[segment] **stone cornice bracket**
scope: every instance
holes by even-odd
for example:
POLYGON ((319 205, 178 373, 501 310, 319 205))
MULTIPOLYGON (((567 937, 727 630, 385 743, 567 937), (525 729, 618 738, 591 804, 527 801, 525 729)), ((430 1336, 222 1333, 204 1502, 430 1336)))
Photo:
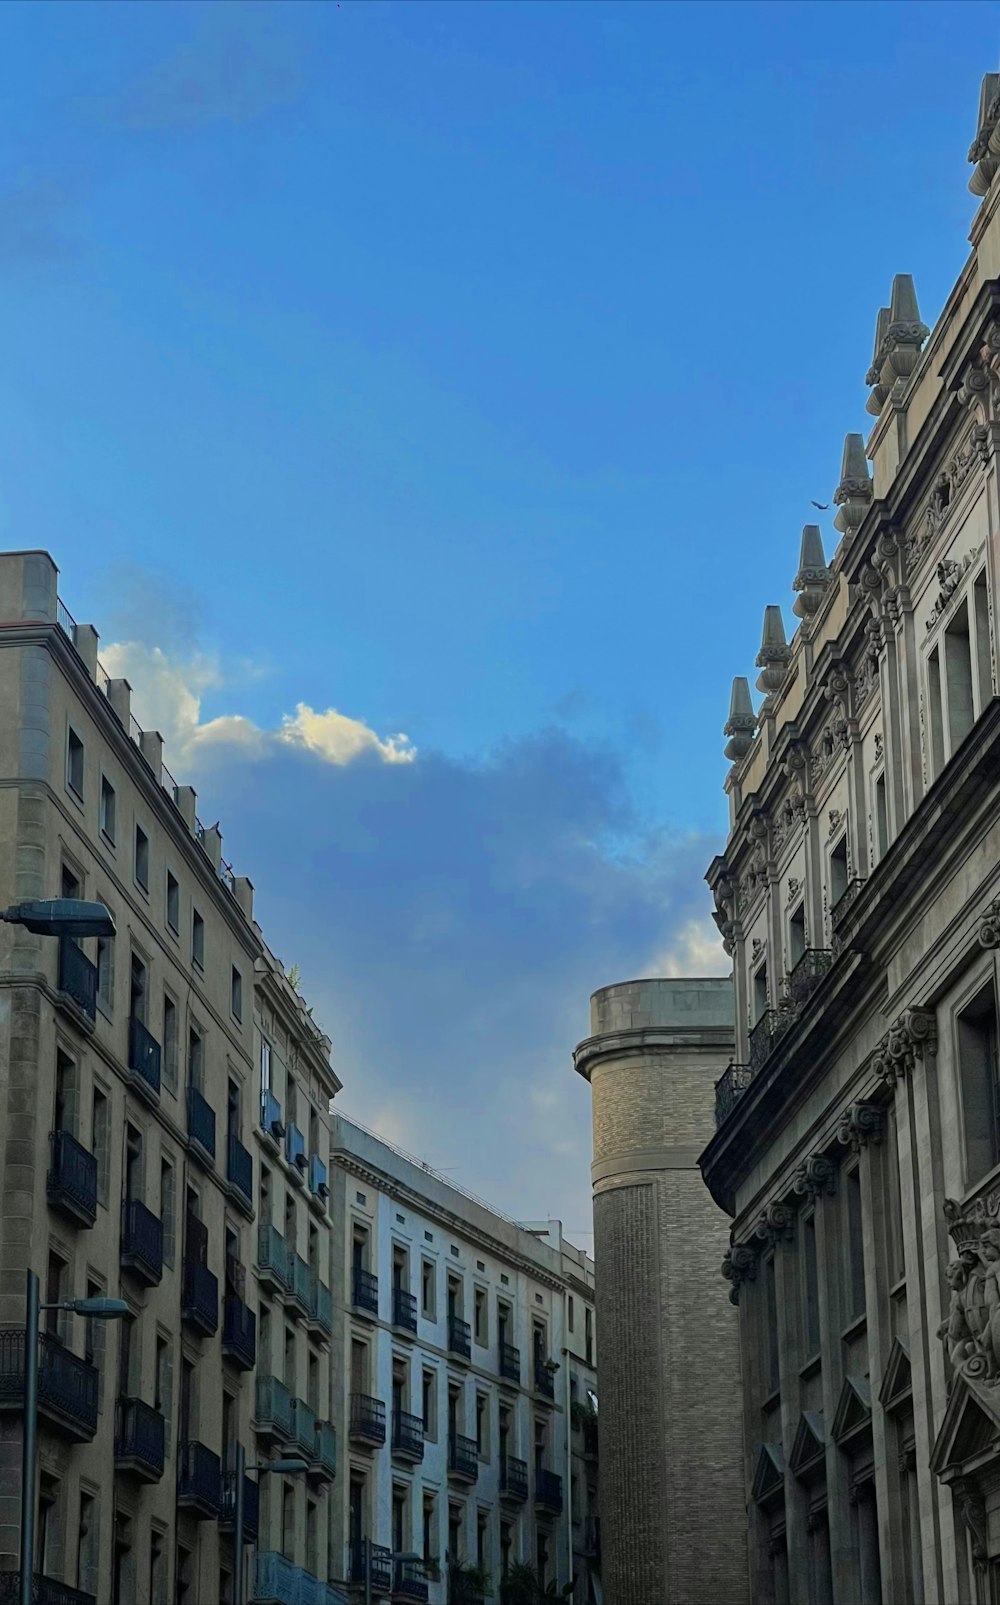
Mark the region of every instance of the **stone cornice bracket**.
POLYGON ((738 1305, 740 1288, 744 1282, 755 1280, 757 1271, 757 1256, 749 1245, 733 1244, 723 1258, 721 1269, 722 1276, 731 1283, 729 1297, 731 1304, 738 1305))
POLYGON ((879 1044, 871 1059, 871 1069, 889 1089, 893 1089, 898 1081, 903 1080, 913 1071, 916 1062, 923 1059, 925 1051, 933 1052, 936 1044, 936 1024, 934 1015, 929 1011, 917 1007, 905 1011, 894 1023, 879 1044))
POLYGON ((860 1101, 851 1104, 843 1113, 837 1129, 837 1138, 840 1143, 851 1148, 854 1152, 858 1152, 870 1142, 878 1144, 882 1137, 882 1109, 872 1102, 860 1101))
POLYGON ((836 1167, 823 1153, 812 1154, 794 1173, 792 1179, 792 1191, 797 1195, 813 1202, 821 1195, 835 1195, 837 1172, 836 1167))
POLYGON ((770 1247, 774 1247, 777 1243, 790 1241, 793 1234, 795 1214, 789 1205, 778 1200, 769 1204, 758 1219, 755 1229, 755 1237, 770 1247))
POLYGON ((810 753, 807 743, 798 739, 789 743, 781 767, 782 774, 792 782, 798 784, 805 794, 809 788, 809 775, 810 753))
POLYGON ((890 308, 880 308, 878 313, 873 361, 866 376, 866 383, 873 387, 866 406, 867 411, 877 417, 897 384, 908 379, 915 367, 923 344, 930 332, 920 317, 912 275, 898 273, 893 280, 890 308))
POLYGON ((987 1520, 984 1496, 978 1485, 970 1479, 962 1477, 955 1479, 951 1486, 964 1522, 970 1534, 972 1557, 976 1567, 986 1566, 988 1559, 987 1520))
POLYGON ((991 902, 980 917, 978 940, 981 947, 990 950, 1000 947, 1000 896, 991 902))
POLYGON ((785 682, 792 653, 786 639, 780 606, 768 604, 765 608, 761 646, 754 663, 762 670, 756 682, 756 688, 767 696, 780 690, 785 682))
POLYGON ((1000 161, 1000 73, 987 73, 982 80, 976 136, 969 150, 968 161, 976 165, 968 184, 969 191, 978 197, 983 197, 987 194, 1000 161))
POLYGON ((724 756, 732 762, 737 762, 746 756, 752 745, 757 719, 753 709, 748 680, 742 676, 733 678, 729 717, 722 732, 729 738, 724 749, 724 756))
POLYGON ((845 436, 840 481, 834 493, 833 500, 838 509, 833 526, 842 533, 849 544, 853 540, 872 502, 874 493, 873 480, 869 472, 863 436, 857 433, 850 433, 845 436))
POLYGON ((793 590, 798 593, 792 607, 793 615, 807 623, 820 608, 825 593, 833 579, 832 571, 826 562, 820 527, 814 524, 803 526, 798 569, 793 580, 793 590))

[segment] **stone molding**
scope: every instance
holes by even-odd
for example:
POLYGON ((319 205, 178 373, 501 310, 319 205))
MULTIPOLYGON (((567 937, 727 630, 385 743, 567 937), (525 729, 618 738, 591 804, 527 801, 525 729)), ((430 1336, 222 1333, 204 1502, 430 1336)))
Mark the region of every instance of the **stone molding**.
POLYGON ((792 1238, 795 1218, 793 1210, 788 1203, 781 1201, 773 1201, 762 1211, 755 1228, 755 1237, 769 1247, 774 1247, 780 1242, 789 1242, 792 1238))
POLYGON ((857 1101, 850 1104, 841 1117, 837 1130, 837 1140, 845 1146, 849 1145, 854 1152, 859 1152, 871 1142, 878 1144, 882 1139, 883 1112, 881 1106, 870 1101, 857 1101))
POLYGON ((792 1179, 792 1192, 813 1202, 821 1195, 833 1196, 836 1191, 837 1168, 825 1154, 818 1152, 811 1155, 794 1173, 792 1179))
POLYGON ((721 1270, 723 1277, 731 1283, 729 1297, 731 1304, 738 1305, 740 1288, 745 1281, 752 1281, 756 1279, 757 1269, 757 1255, 751 1247, 745 1244, 733 1244, 723 1258, 721 1270))
POLYGON ((978 935, 978 942, 981 947, 988 950, 992 950, 1000 947, 1000 897, 997 897, 989 904, 980 917, 978 935))
POLYGON ((910 1008, 900 1015, 880 1042, 871 1059, 871 1068, 885 1086, 892 1091, 899 1080, 904 1080, 913 1070, 917 1061, 923 1059, 925 1051, 934 1052, 936 1045, 936 1022, 932 1012, 919 1008, 910 1008))

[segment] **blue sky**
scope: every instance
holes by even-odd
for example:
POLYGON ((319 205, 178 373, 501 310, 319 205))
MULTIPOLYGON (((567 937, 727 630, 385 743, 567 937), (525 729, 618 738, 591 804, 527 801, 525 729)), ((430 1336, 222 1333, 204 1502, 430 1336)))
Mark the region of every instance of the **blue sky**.
POLYGON ((569 1227, 585 1228, 589 1144, 587 1095, 567 1067, 594 986, 643 970, 705 963, 701 874, 725 827, 721 738, 732 674, 752 671, 765 602, 789 603, 801 527, 831 495, 845 432, 866 428, 864 381, 876 314, 896 271, 911 271, 929 324, 963 262, 974 203, 966 188, 981 74, 997 66, 998 4, 430 4, 22 5, 8 0, 1 18, 0 121, 6 164, 0 187, 0 539, 54 551, 70 606, 125 652, 140 703, 174 741, 171 768, 194 778, 234 857, 256 879, 261 918, 334 1036, 346 1108, 378 1122, 515 1213, 562 1212, 569 1227), (290 794, 310 823, 287 829, 290 794))

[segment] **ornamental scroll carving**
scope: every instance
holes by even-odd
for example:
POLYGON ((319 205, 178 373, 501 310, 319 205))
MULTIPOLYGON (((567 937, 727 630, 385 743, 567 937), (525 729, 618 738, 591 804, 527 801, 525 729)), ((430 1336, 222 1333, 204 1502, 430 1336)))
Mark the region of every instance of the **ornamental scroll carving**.
POLYGON ((791 1240, 794 1224, 794 1215, 792 1210, 787 1204, 780 1202, 773 1202, 768 1205, 759 1218, 755 1230, 756 1237, 771 1247, 780 1242, 791 1240))
POLYGON ((738 1305, 740 1288, 745 1281, 752 1281, 756 1278, 757 1266, 757 1256, 748 1245, 734 1244, 726 1253, 722 1261, 721 1272, 723 1277, 731 1283, 729 1297, 731 1304, 738 1305))
POLYGON ((849 1145, 857 1153, 871 1142, 880 1143, 882 1135, 882 1110, 880 1106, 866 1101, 859 1101, 851 1104, 845 1111, 838 1125, 837 1134, 838 1141, 845 1146, 849 1145))
POLYGON ((959 1256, 945 1268, 950 1291, 949 1314, 938 1330, 938 1336, 944 1341, 954 1370, 968 1380, 995 1385, 1000 1379, 1000 1205, 1000 1191, 996 1191, 966 1207, 953 1200, 946 1200, 942 1209, 959 1256))
POLYGON ((794 1173, 792 1179, 792 1190, 797 1196, 813 1201, 823 1194, 831 1196, 835 1193, 837 1172, 834 1164, 824 1155, 818 1153, 810 1156, 794 1173))
POLYGON ((952 1490, 965 1524, 970 1534, 972 1559, 976 1569, 985 1567, 988 1561, 988 1543, 987 1520, 984 1496, 977 1484, 968 1478, 958 1478, 952 1484, 952 1490))
POLYGON ((985 949, 990 950, 1000 947, 1000 896, 989 904, 980 919, 978 935, 979 944, 985 949))
POLYGON ((943 559, 937 566, 938 588, 931 611, 926 621, 926 630, 930 632, 947 611, 954 594, 981 551, 982 547, 969 551, 961 560, 943 559))
POLYGON ((925 1050, 933 1051, 935 1044, 935 1022, 933 1014, 926 1010, 915 1008, 906 1011, 895 1021, 877 1047, 871 1061, 871 1069, 890 1090, 913 1071, 916 1061, 923 1059, 925 1050))

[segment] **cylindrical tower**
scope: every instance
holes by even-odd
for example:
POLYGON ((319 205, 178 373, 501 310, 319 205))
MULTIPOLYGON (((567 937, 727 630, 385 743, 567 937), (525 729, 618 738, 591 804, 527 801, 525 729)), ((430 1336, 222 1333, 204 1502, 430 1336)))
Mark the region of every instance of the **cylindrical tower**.
POLYGON ((593 1088, 593 1164, 603 1560, 602 1573, 607 1605, 739 1605, 748 1599, 738 1328, 719 1266, 729 1243, 728 1222, 705 1188, 696 1160, 714 1131, 714 1084, 733 1055, 734 1009, 732 979, 642 980, 604 987, 591 997, 591 1036, 576 1047, 573 1063, 593 1088))

